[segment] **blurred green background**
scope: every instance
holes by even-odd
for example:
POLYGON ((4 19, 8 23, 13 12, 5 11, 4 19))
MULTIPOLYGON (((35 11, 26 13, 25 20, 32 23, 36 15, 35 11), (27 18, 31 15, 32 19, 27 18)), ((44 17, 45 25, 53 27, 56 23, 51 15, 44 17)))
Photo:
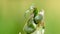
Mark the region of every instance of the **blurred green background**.
POLYGON ((35 3, 36 7, 37 5, 38 10, 44 9, 45 11, 45 28, 46 26, 45 30, 45 34, 60 34, 60 0, 0 0, 0 34, 19 34, 20 31, 22 34, 25 34, 24 30, 23 32, 23 27, 25 23, 24 18, 24 14, 27 8, 28 9, 31 5, 33 3, 35 3))

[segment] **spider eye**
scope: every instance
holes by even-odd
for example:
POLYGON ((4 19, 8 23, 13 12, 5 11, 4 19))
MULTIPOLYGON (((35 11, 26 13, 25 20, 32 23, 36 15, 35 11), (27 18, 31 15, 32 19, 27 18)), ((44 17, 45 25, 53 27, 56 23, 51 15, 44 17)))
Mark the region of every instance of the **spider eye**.
POLYGON ((42 10, 38 13, 41 15, 44 15, 44 10, 42 10))

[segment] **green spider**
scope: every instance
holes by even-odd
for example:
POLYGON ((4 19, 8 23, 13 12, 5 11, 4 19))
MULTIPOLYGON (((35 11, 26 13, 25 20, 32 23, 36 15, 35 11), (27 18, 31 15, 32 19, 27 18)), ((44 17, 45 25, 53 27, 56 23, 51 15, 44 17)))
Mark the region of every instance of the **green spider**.
MULTIPOLYGON (((25 14, 31 11, 32 9, 32 12, 29 19, 28 20, 23 29, 24 29, 24 30, 27 34, 31 34, 32 33, 36 30, 37 26, 37 24, 41 23, 41 22, 43 18, 43 12, 38 12, 37 8, 34 6, 30 7, 30 9, 28 11, 27 10, 25 14)), ((26 17, 25 16, 25 18, 26 18, 26 17)))

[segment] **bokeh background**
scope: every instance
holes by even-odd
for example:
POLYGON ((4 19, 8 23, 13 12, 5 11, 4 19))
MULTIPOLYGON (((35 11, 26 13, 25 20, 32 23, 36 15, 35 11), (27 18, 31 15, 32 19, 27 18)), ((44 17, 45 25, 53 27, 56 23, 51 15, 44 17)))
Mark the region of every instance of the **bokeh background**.
POLYGON ((23 27, 25 23, 24 14, 26 10, 30 7, 32 3, 35 3, 36 7, 37 5, 38 10, 44 9, 45 11, 45 34, 60 34, 60 0, 0 0, 0 34, 19 34, 20 31, 22 34, 25 34, 24 30, 23 32, 23 27))

